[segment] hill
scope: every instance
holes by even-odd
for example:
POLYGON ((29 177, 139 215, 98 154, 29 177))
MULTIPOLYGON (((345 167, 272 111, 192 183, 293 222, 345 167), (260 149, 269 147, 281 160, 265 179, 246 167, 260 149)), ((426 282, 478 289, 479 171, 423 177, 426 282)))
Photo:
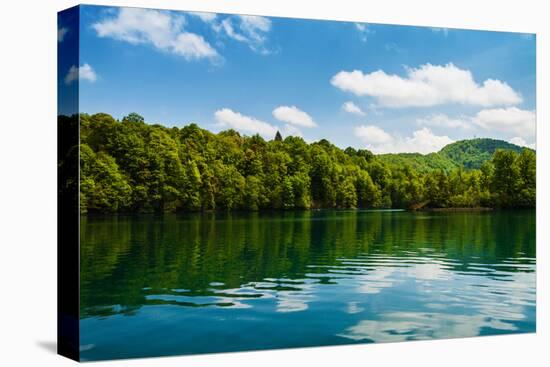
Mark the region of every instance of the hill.
POLYGON ((392 153, 390 154, 384 154, 377 156, 385 163, 395 166, 401 166, 408 165, 415 170, 423 173, 440 169, 446 172, 449 172, 460 166, 447 156, 436 153, 432 153, 425 155, 418 153, 392 153))
POLYGON ((509 150, 519 153, 524 149, 529 149, 501 140, 482 138, 476 139, 464 140, 445 146, 438 154, 449 159, 458 165, 470 169, 475 169, 480 167, 485 162, 491 159, 496 150, 500 149, 509 150))
POLYGON ((468 169, 475 169, 480 168, 483 163, 491 159, 495 151, 499 149, 510 150, 518 153, 525 149, 529 149, 500 140, 485 138, 476 138, 478 139, 463 140, 447 145, 438 152, 425 155, 418 153, 381 154, 379 156, 382 161, 392 165, 408 165, 419 172, 427 172, 440 169, 444 171, 449 172, 456 168, 461 167, 468 169))

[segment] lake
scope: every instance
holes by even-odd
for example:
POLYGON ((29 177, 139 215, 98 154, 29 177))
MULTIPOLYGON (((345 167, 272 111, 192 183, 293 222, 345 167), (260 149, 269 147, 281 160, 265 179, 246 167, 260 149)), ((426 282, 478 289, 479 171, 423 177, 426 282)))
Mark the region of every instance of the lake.
POLYGON ((81 332, 80 347, 82 360, 90 360, 347 344, 464 337, 501 334, 534 332, 536 328, 536 280, 535 211, 453 212, 438 213, 395 211, 322 210, 312 211, 253 213, 224 213, 81 217, 81 332))

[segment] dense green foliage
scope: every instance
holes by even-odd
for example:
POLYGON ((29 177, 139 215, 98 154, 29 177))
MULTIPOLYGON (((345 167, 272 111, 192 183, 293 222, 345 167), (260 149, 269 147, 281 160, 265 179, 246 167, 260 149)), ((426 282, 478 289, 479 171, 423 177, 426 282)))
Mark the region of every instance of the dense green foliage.
POLYGON ((508 150, 520 153, 525 148, 509 143, 505 141, 485 138, 476 138, 478 139, 465 140, 459 141, 448 145, 441 150, 438 155, 449 159, 458 165, 468 169, 479 169, 483 164, 491 159, 497 150, 508 150))
POLYGON ((435 170, 442 170, 446 172, 450 172, 455 169, 462 166, 450 158, 438 152, 439 153, 432 153, 424 155, 419 153, 399 153, 383 154, 378 156, 382 162, 397 166, 403 166, 407 165, 409 166, 418 172, 426 173, 435 170))
POLYGON ((480 169, 483 163, 491 160, 494 154, 499 149, 510 150, 520 154, 523 148, 505 141, 485 138, 476 138, 478 139, 464 140, 455 142, 444 147, 441 151, 424 155, 417 153, 408 153, 384 154, 379 156, 383 162, 401 166, 405 165, 409 165, 419 172, 427 172, 440 169, 448 173, 460 167, 467 169, 480 169))
MULTIPOLYGON (((335 208, 409 208, 432 207, 535 207, 535 153, 530 149, 496 150, 491 159, 473 171, 462 168, 422 170, 413 164, 400 161, 392 162, 374 155, 369 150, 341 149, 324 140, 310 144, 298 137, 289 136, 283 139, 279 134, 268 142, 258 135, 244 137, 232 129, 215 134, 192 124, 180 128, 146 124, 138 114, 130 114, 120 122, 106 114, 80 115, 81 212, 150 212, 215 210, 233 210, 335 208)), ((440 158, 430 158, 436 163, 440 158)))

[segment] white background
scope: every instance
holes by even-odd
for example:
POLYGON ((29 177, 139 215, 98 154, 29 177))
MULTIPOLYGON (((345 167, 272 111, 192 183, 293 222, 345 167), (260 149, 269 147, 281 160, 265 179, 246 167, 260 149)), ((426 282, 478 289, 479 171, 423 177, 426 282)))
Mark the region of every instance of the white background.
MULTIPOLYGON (((76 363, 55 354, 56 322, 56 51, 57 43, 56 12, 78 3, 64 0, 13 0, 2 2, 0 13, 0 282, 0 366, 66 366, 76 363)), ((549 179, 550 161, 548 156, 549 136, 543 122, 548 114, 550 36, 548 14, 543 0, 534 1, 434 0, 380 0, 376 1, 346 0, 321 1, 277 0, 173 0, 92 1, 97 4, 136 6, 356 21, 528 32, 537 32, 538 207, 537 222, 538 333, 529 335, 491 337, 419 342, 305 349, 104 362, 99 364, 119 366, 248 366, 353 365, 461 366, 465 365, 532 366, 548 365, 550 357, 548 293, 549 277, 549 179)))

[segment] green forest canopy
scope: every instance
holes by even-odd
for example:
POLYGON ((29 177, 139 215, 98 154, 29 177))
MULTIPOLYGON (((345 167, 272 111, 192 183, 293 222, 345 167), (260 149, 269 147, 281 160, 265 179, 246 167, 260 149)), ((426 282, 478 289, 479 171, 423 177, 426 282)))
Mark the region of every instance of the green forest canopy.
POLYGON ((505 141, 485 138, 478 138, 476 139, 464 140, 453 143, 446 146, 438 152, 424 155, 419 153, 384 154, 379 156, 382 161, 396 165, 409 165, 413 168, 422 172, 426 172, 436 169, 443 169, 446 173, 461 167, 467 169, 480 169, 483 163, 491 160, 494 154, 498 149, 509 150, 519 153, 525 148, 509 143, 505 141))
MULTIPOLYGON (((325 139, 309 144, 299 137, 289 136, 283 139, 279 134, 268 142, 258 135, 244 136, 231 129, 214 134, 193 124, 180 128, 146 124, 140 115, 133 113, 119 121, 107 114, 80 114, 80 212, 155 212, 178 211, 337 208, 361 208, 534 207, 536 199, 536 156, 534 151, 498 140, 486 139, 465 140, 446 146, 439 152, 426 155, 414 154, 375 155, 367 150, 348 147, 344 151, 325 139)), ((60 124, 69 121, 60 117, 60 124)))

